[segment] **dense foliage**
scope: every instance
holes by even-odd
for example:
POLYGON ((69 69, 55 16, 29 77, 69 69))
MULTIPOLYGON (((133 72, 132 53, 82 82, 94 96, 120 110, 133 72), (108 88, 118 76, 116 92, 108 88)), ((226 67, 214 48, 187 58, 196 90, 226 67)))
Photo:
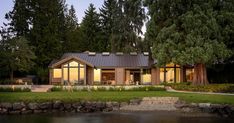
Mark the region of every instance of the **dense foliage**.
POLYGON ((149 9, 149 13, 152 18, 148 24, 146 41, 151 41, 148 43, 153 45, 152 50, 153 57, 157 60, 157 65, 160 66, 170 63, 174 63, 182 65, 194 65, 195 70, 193 84, 203 85, 208 83, 206 69, 206 65, 223 62, 225 61, 225 59, 231 56, 233 52, 228 48, 229 44, 225 42, 233 42, 231 33, 234 31, 233 25, 234 21, 234 16, 233 10, 234 2, 226 0, 207 0, 203 1, 191 0, 181 0, 177 1, 171 0, 146 0, 146 3, 149 9), (228 19, 224 17, 228 15, 228 19), (229 7, 231 9, 226 9, 229 7))
POLYGON ((98 12, 92 3, 85 12, 84 18, 80 18, 80 24, 77 18, 75 8, 67 5, 65 0, 14 0, 14 6, 12 10, 7 13, 5 17, 9 23, 5 23, 0 32, 1 36, 0 45, 1 50, 0 55, 1 60, 0 78, 13 76, 13 73, 28 74, 28 73, 37 75, 39 82, 44 83, 48 82, 48 66, 51 61, 58 58, 65 52, 82 52, 89 51, 102 52, 107 51, 114 52, 121 51, 126 52, 135 51, 139 52, 146 51, 152 52, 154 58, 156 58, 159 66, 161 66, 171 62, 182 65, 195 65, 195 84, 207 84, 206 71, 206 65, 221 63, 224 64, 233 62, 234 58, 233 52, 234 48, 234 2, 229 0, 136 0, 105 0, 98 12), (17 55, 22 57, 22 59, 28 59, 17 62, 8 59, 17 58, 14 53, 6 50, 6 44, 11 45, 25 45, 25 51, 17 55), (142 28, 148 17, 147 31, 144 36, 142 28), (196 75, 202 75, 201 79, 196 75), (148 13, 144 12, 147 7, 148 13), (29 53, 27 57, 25 53, 29 53))

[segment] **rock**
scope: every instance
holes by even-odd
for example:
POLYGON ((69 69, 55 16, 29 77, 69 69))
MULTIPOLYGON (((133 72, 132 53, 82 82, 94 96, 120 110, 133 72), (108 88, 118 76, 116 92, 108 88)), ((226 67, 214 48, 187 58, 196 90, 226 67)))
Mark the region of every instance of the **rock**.
POLYGON ((181 111, 186 112, 193 112, 193 109, 192 109, 188 107, 185 107, 181 108, 181 111))
POLYGON ((39 109, 38 104, 39 103, 28 103, 28 105, 27 105, 29 109, 34 110, 39 109))
POLYGON ((72 104, 66 103, 64 105, 64 109, 67 111, 71 111, 72 109, 72 104))
POLYGON ((209 103, 200 103, 198 104, 199 108, 210 108, 211 106, 211 104, 209 103))
POLYGON ((47 109, 51 109, 52 107, 52 103, 50 102, 45 102, 43 103, 42 103, 38 105, 40 109, 44 109, 43 110, 47 109))
POLYGON ((129 104, 126 102, 121 102, 120 105, 120 107, 127 106, 129 104))
POLYGON ((8 110, 4 108, 1 108, 0 113, 1 114, 7 114, 8 112, 8 110))
POLYGON ((55 101, 53 104, 53 109, 59 109, 63 108, 63 103, 60 101, 55 101))
POLYGON ((20 109, 25 108, 25 104, 21 102, 22 103, 13 103, 12 108, 14 110, 22 110, 20 109))
POLYGON ((180 103, 175 103, 174 105, 175 107, 180 109, 181 108, 185 107, 187 105, 180 103))
POLYGON ((81 104, 82 103, 77 102, 75 103, 73 103, 72 106, 74 109, 80 108, 81 104))
POLYGON ((141 101, 141 99, 131 99, 130 101, 130 105, 138 105, 141 101))
POLYGON ((106 102, 105 106, 106 104, 106 107, 112 107, 112 102, 106 102))
POLYGON ((4 103, 1 103, 1 107, 7 109, 7 110, 12 108, 12 104, 10 103, 6 103, 8 102, 4 103))
POLYGON ((97 112, 98 111, 102 111, 105 107, 105 103, 101 102, 96 102, 95 106, 96 105, 95 107, 97 112))
POLYGON ((120 104, 117 102, 112 102, 113 111, 114 110, 119 110, 120 104))

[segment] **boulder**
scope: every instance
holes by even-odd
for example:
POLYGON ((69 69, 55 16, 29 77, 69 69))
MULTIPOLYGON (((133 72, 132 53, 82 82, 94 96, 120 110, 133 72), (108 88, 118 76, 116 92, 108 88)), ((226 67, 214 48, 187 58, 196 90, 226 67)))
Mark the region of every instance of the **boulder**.
POLYGON ((38 104, 39 103, 28 103, 27 107, 28 105, 28 109, 33 110, 39 109, 38 104))
POLYGON ((136 105, 140 104, 141 100, 142 99, 131 99, 130 101, 130 105, 136 105))
POLYGON ((211 106, 211 104, 209 103, 200 103, 198 104, 199 108, 210 108, 211 106))
POLYGON ((121 102, 120 105, 120 107, 127 106, 128 104, 128 102, 121 102))
POLYGON ((8 102, 4 103, 1 103, 1 107, 7 109, 7 110, 12 108, 12 104, 10 103, 6 103, 8 102))
POLYGON ((20 110, 26 107, 24 103, 22 102, 18 103, 13 103, 12 108, 14 110, 20 110))
POLYGON ((64 109, 68 111, 71 111, 72 109, 72 104, 68 103, 65 103, 64 105, 64 109))
POLYGON ((63 108, 64 105, 63 104, 61 101, 55 101, 53 104, 53 109, 59 109, 63 108))
POLYGON ((50 102, 46 102, 42 103, 38 105, 40 109, 44 110, 47 109, 51 109, 52 107, 52 103, 50 102))

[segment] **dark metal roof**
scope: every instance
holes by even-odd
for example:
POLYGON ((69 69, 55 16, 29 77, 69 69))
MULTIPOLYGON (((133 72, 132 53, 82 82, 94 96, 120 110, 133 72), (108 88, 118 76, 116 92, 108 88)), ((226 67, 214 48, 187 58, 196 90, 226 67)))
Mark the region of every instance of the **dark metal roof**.
POLYGON ((152 62, 154 61, 150 60, 149 55, 145 55, 142 53, 140 53, 136 55, 125 54, 119 55, 114 54, 116 53, 111 53, 108 55, 104 55, 101 53, 97 53, 90 55, 88 54, 90 53, 65 53, 61 58, 60 60, 52 61, 52 64, 51 62, 50 66, 64 59, 72 57, 73 58, 79 58, 87 62, 92 64, 93 66, 98 67, 152 67, 150 66, 154 63, 152 62))

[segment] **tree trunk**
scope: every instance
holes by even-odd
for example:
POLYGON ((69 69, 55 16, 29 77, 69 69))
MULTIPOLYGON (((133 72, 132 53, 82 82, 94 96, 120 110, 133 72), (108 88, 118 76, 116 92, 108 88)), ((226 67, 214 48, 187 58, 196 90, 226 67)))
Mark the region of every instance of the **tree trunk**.
POLYGON ((14 74, 12 70, 10 72, 10 82, 13 83, 14 77, 13 79, 14 75, 14 74))
POLYGON ((194 67, 194 72, 193 85, 205 85, 210 84, 208 82, 206 68, 205 64, 199 63, 197 64, 195 64, 194 67))

